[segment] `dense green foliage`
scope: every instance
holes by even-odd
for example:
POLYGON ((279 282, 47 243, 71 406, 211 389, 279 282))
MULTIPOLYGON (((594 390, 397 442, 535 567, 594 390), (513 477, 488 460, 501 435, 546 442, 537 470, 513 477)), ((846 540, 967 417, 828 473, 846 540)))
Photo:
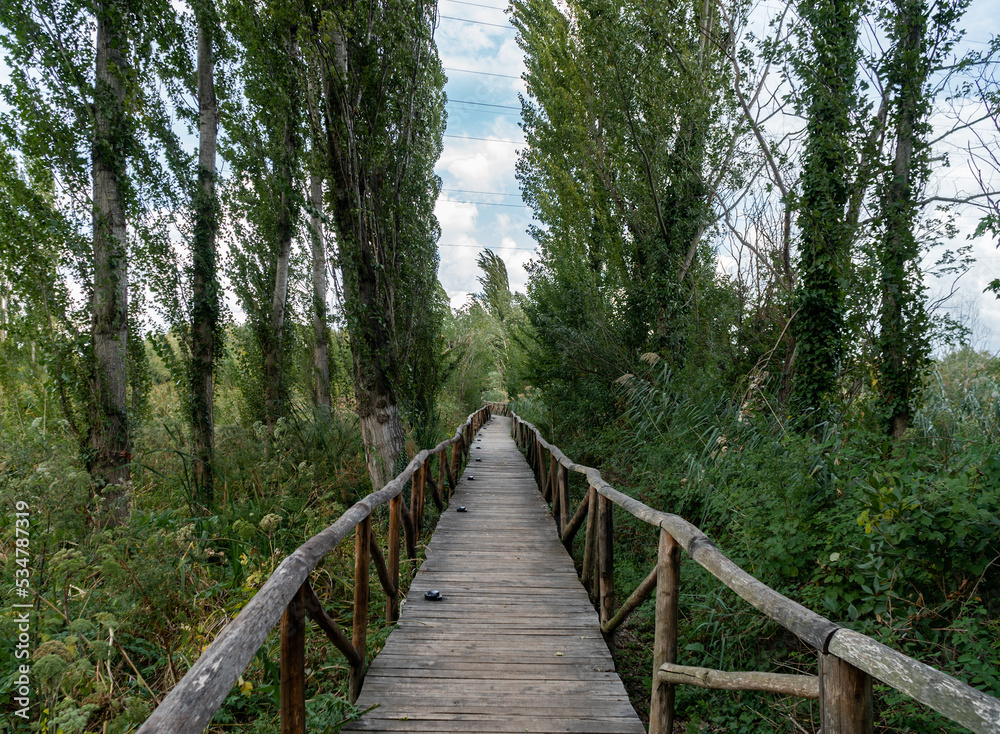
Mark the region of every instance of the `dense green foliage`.
MULTIPOLYGON (((290 551, 330 522, 417 449, 437 442, 483 400, 510 400, 575 459, 599 468, 617 488, 696 523, 754 576, 797 601, 995 694, 1000 694, 1000 364, 965 345, 932 361, 922 255, 953 235, 948 216, 921 208, 934 168, 929 125, 946 74, 993 63, 988 53, 949 63, 966 2, 800 3, 798 15, 780 12, 768 39, 749 34, 749 3, 515 0, 510 11, 527 66, 518 179, 538 222, 527 294, 512 293, 506 263, 490 251, 478 256, 482 290, 453 312, 437 279, 436 173, 444 129, 444 76, 434 39, 436 4, 390 0, 367 3, 99 3, 47 0, 2 9, 3 44, 14 63, 0 129, 0 505, 30 507, 33 729, 51 734, 134 729, 290 551), (99 222, 91 161, 106 154, 119 177, 128 225, 127 320, 127 446, 114 459, 131 476, 132 516, 109 523, 87 439, 108 427, 95 413, 94 313, 99 222), (210 35, 218 64, 222 174, 217 205, 201 188, 209 174, 182 148, 171 120, 193 123, 198 29, 210 35), (313 329, 306 214, 329 234, 329 261, 342 284, 329 324, 313 329), (754 111, 776 68, 803 120, 802 137, 769 134, 754 111), (118 108, 97 81, 92 47, 100 9, 118 23, 118 108), (193 330, 209 328, 213 415, 192 388, 193 330), (214 252, 190 257, 210 231, 223 241, 229 280, 214 282, 214 252), (329 405, 320 403, 312 343, 328 339, 329 405), (859 51, 856 29, 868 25, 886 42, 885 51, 859 51), (214 455, 196 438, 199 411, 214 434, 214 455), (212 454, 213 493, 204 492, 197 466, 212 454), (98 130, 94 110, 114 110, 112 131, 98 130), (230 289, 237 314, 226 314, 221 289, 230 289), (309 177, 321 178, 318 195, 304 196, 309 177)), ((814 670, 813 654, 689 563, 683 573, 681 661, 734 670, 814 670)), ((678 711, 690 730, 751 732, 818 727, 815 707, 772 697, 681 690, 678 711)), ((272 731, 277 709, 276 639, 265 644, 217 714, 214 730, 272 731)), ((309 645, 309 727, 335 730, 350 717, 343 660, 329 644, 309 645)), ((649 690, 652 609, 647 603, 617 636, 619 663, 640 712, 649 690)), ((618 516, 616 581, 620 598, 646 576, 656 550, 651 529, 618 516)), ((880 731, 949 731, 949 725, 893 692, 877 692, 880 731)), ((348 615, 352 558, 340 548, 313 577, 328 609, 348 615)), ((4 599, 0 695, 10 697, 14 669, 13 596, 4 599)), ((19 577, 15 515, 0 517, 0 554, 7 578, 19 577)), ((941 271, 958 272, 962 255, 947 253, 941 271)), ((388 628, 372 625, 373 651, 388 628)), ((377 584, 371 617, 382 615, 377 584)))
MULTIPOLYGON (((613 485, 652 506, 680 514, 703 529, 729 557, 766 584, 813 609, 995 695, 1000 695, 1000 571, 995 564, 1000 551, 1000 455, 997 450, 1000 433, 1000 361, 966 348, 937 363, 905 446, 892 445, 878 427, 839 427, 817 440, 799 435, 788 421, 777 420, 769 409, 774 397, 758 384, 734 401, 727 394, 695 393, 662 363, 647 367, 617 392, 626 410, 615 425, 593 423, 583 428, 578 412, 566 421, 560 402, 549 405, 528 398, 515 402, 515 410, 544 428, 574 460, 597 466, 613 485)), ((694 564, 686 561, 682 568, 680 663, 726 670, 815 671, 815 656, 802 643, 784 632, 694 564)), ((816 706, 763 695, 716 692, 680 687, 677 713, 694 730, 764 732, 793 716, 808 730, 819 727, 816 706)), ((649 695, 653 608, 648 601, 617 636, 619 662, 634 702, 641 712, 649 695)), ((654 530, 620 512, 616 517, 616 586, 619 600, 632 591, 655 561, 656 541, 654 530)), ((876 731, 951 732, 954 725, 885 688, 876 690, 876 731)), ((856 406, 858 418, 871 404, 856 406)))
MULTIPOLYGON (((985 61, 981 54, 949 62, 966 4, 801 2, 794 21, 779 10, 767 40, 745 31, 745 7, 729 4, 716 21, 703 3, 526 2, 513 3, 526 63, 528 94, 522 105, 529 148, 521 154, 517 175, 541 225, 533 234, 540 248, 523 307, 532 329, 516 409, 539 426, 576 461, 599 467, 612 484, 655 507, 680 514, 706 531, 727 554, 762 581, 830 618, 854 627, 994 694, 1000 693, 998 555, 997 361, 966 348, 932 363, 922 256, 951 236, 947 214, 924 212, 921 202, 932 174, 930 120, 948 76, 985 61), (789 102, 804 117, 800 139, 768 133, 767 76, 776 67, 790 84, 789 102), (857 35, 866 24, 889 40, 869 48, 857 35), (752 264, 721 272, 726 259, 740 256, 752 264), (673 221, 656 219, 660 202, 673 221)), ((683 641, 679 662, 725 670, 815 670, 813 654, 690 564, 682 589, 683 641)), ((761 696, 679 690, 680 714, 691 730, 747 731, 816 730, 816 708, 761 696)), ((644 578, 655 558, 655 536, 639 523, 616 517, 616 583, 621 600, 644 578)), ((616 638, 633 700, 644 711, 649 692, 652 608, 649 604, 616 638)), ((882 731, 951 731, 946 722, 880 690, 876 722, 882 731)), ((946 253, 944 270, 962 256, 946 253)))

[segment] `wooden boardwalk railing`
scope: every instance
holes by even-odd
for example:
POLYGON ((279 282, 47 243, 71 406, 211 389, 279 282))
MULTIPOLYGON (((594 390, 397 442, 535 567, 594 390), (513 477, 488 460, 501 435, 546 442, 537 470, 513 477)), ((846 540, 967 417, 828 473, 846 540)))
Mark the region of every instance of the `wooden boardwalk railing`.
POLYGON ((432 449, 420 451, 400 474, 382 488, 357 502, 334 523, 291 553, 238 615, 218 636, 140 728, 140 734, 159 732, 202 732, 272 629, 281 623, 281 674, 280 709, 282 734, 299 734, 305 731, 305 618, 307 614, 346 657, 350 666, 350 697, 353 702, 360 691, 365 672, 370 567, 373 562, 387 598, 386 620, 393 623, 399 616, 400 525, 404 531, 406 551, 410 558, 416 557, 416 541, 422 521, 426 488, 430 487, 435 505, 443 508, 445 483, 453 490, 468 454, 473 436, 490 417, 490 408, 485 406, 470 415, 453 436, 432 449), (355 573, 353 626, 350 639, 324 611, 309 582, 309 574, 353 529, 355 536, 355 573), (384 555, 372 533, 371 512, 387 502, 389 506, 387 550, 384 555), (404 500, 403 491, 408 481, 411 485, 409 507, 404 500), (437 482, 431 463, 437 456, 437 482))
POLYGON ((457 734, 582 733, 597 734, 644 734, 644 728, 617 673, 596 612, 577 576, 574 562, 558 539, 553 519, 526 460, 512 441, 510 417, 493 417, 476 436, 469 466, 458 482, 449 511, 440 516, 398 622, 369 668, 357 706, 367 712, 358 720, 347 724, 342 731, 388 734, 427 732, 457 734))
POLYGON ((654 668, 652 682, 649 734, 670 734, 673 730, 675 684, 686 684, 715 689, 769 691, 819 700, 823 734, 867 733, 873 730, 872 678, 878 679, 978 734, 1000 733, 1000 700, 859 633, 846 629, 765 586, 727 558, 703 532, 677 515, 658 511, 612 488, 597 469, 574 463, 557 447, 544 440, 537 428, 519 417, 502 404, 490 404, 496 414, 512 415, 514 440, 526 454, 546 499, 551 502, 562 542, 570 550, 577 532, 586 525, 581 579, 597 598, 603 632, 610 636, 637 607, 655 591, 654 668), (681 550, 748 602, 817 651, 818 676, 719 671, 677 664, 677 635, 681 550), (619 609, 615 609, 613 573, 613 514, 616 507, 659 529, 657 565, 619 609), (569 505, 568 472, 584 474, 590 488, 575 512, 569 505))
POLYGON ((384 487, 360 500, 331 525, 288 556, 241 612, 218 636, 138 731, 142 732, 200 732, 205 728, 271 630, 281 622, 281 733, 296 734, 305 731, 305 618, 308 614, 345 656, 350 666, 350 698, 356 700, 365 676, 370 567, 373 563, 387 598, 386 619, 391 623, 399 617, 400 526, 408 556, 413 559, 428 486, 436 505, 443 506, 446 486, 454 491, 476 431, 495 414, 512 416, 512 434, 535 472, 543 496, 550 502, 561 542, 569 549, 580 530, 585 528, 581 580, 596 596, 602 631, 609 637, 646 598, 655 592, 654 666, 649 733, 672 733, 674 686, 681 683, 716 689, 771 691, 819 700, 823 734, 872 732, 872 681, 873 677, 933 708, 951 720, 979 734, 1000 733, 1000 701, 952 677, 822 617, 762 584, 724 556, 702 531, 676 515, 656 510, 612 488, 596 469, 575 463, 501 403, 490 403, 472 414, 450 439, 415 456, 406 469, 384 487), (719 671, 677 664, 677 633, 681 550, 747 601, 818 652, 818 676, 719 671), (660 529, 656 566, 619 609, 615 608, 613 573, 614 511, 616 507, 660 529), (355 537, 355 575, 353 625, 350 639, 324 611, 309 582, 309 574, 353 529, 355 537), (385 503, 390 504, 386 554, 372 534, 371 512, 385 503), (582 473, 590 487, 579 506, 570 513, 568 472, 582 473), (408 505, 402 496, 407 481, 412 485, 408 505), (437 456, 437 481, 431 463, 437 456))

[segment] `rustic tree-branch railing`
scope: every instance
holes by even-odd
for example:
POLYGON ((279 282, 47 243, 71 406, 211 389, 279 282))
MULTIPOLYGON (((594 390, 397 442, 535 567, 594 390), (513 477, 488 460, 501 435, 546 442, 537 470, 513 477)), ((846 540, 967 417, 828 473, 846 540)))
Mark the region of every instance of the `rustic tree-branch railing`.
POLYGON ((418 454, 397 477, 347 510, 338 521, 309 540, 287 557, 237 617, 220 634, 138 731, 202 732, 272 629, 281 622, 281 732, 291 734, 305 731, 305 656, 306 618, 310 617, 345 657, 349 666, 349 696, 356 701, 366 674, 371 565, 386 596, 385 620, 391 624, 400 617, 400 545, 414 559, 428 485, 434 502, 440 509, 455 488, 477 431, 494 415, 510 415, 515 444, 524 452, 537 477, 540 491, 550 503, 560 540, 570 551, 577 534, 584 531, 581 578, 598 607, 601 629, 609 640, 619 626, 655 592, 654 670, 649 717, 649 734, 668 734, 673 729, 675 685, 685 684, 714 689, 766 691, 819 700, 823 734, 873 731, 872 679, 877 679, 927 705, 957 723, 979 734, 1000 731, 1000 701, 958 680, 819 615, 765 586, 727 558, 702 531, 676 515, 656 510, 612 488, 596 469, 575 463, 502 403, 489 403, 469 417, 450 439, 418 454), (677 664, 677 646, 681 550, 748 602, 814 649, 818 657, 818 675, 790 675, 755 671, 731 672, 677 664), (616 507, 659 529, 656 565, 619 608, 614 593, 614 512, 616 507), (354 607, 352 629, 347 633, 326 613, 308 578, 322 558, 354 531, 355 539, 354 607), (373 534, 372 511, 386 503, 389 508, 386 552, 373 534), (570 507, 570 471, 585 476, 588 488, 577 508, 570 507), (402 494, 409 481, 411 489, 408 506, 402 494), (436 481, 431 461, 438 458, 436 481))
POLYGON ((515 443, 526 455, 545 498, 550 501, 562 542, 570 549, 577 531, 586 524, 581 579, 597 600, 603 633, 608 637, 655 590, 654 668, 648 734, 668 734, 673 731, 675 685, 682 683, 715 689, 769 691, 819 700, 823 734, 861 733, 873 731, 872 678, 906 694, 977 734, 1000 733, 1000 701, 952 677, 898 652, 866 636, 840 626, 767 587, 727 558, 701 530, 676 515, 658 511, 612 488, 596 469, 572 462, 560 449, 544 440, 537 428, 501 405, 491 405, 495 414, 511 415, 515 443), (726 672, 676 664, 681 550, 730 589, 818 652, 818 676, 777 674, 762 672, 726 672), (657 565, 617 611, 614 602, 613 549, 614 533, 613 512, 616 507, 659 529, 657 565), (583 474, 590 488, 570 518, 568 472, 583 474))
POLYGON ((400 528, 402 524, 407 556, 416 558, 416 539, 421 529, 426 488, 430 485, 433 500, 440 509, 445 501, 445 480, 453 491, 475 434, 492 415, 488 404, 471 414, 452 436, 432 449, 420 451, 401 473, 380 489, 357 502, 332 525, 310 539, 287 557, 240 613, 216 638, 138 731, 144 734, 161 731, 191 733, 203 731, 272 629, 280 623, 281 645, 281 734, 297 734, 305 731, 305 619, 308 615, 345 656, 350 667, 350 700, 356 700, 365 676, 370 587, 370 567, 373 562, 386 597, 386 622, 398 620, 400 603, 400 528), (354 530, 355 536, 355 572, 353 621, 350 637, 326 614, 309 581, 309 573, 354 530), (371 515, 377 507, 389 503, 387 550, 384 555, 372 531, 371 515), (436 483, 432 478, 431 463, 434 456, 438 461, 436 483), (411 485, 409 507, 404 500, 403 492, 408 481, 411 485))

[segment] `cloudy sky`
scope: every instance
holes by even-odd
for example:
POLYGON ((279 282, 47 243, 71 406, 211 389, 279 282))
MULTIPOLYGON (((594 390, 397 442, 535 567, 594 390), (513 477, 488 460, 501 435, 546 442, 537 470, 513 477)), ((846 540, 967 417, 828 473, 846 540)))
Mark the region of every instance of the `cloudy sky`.
MULTIPOLYGON (((455 308, 467 302, 468 294, 478 290, 476 256, 484 247, 498 252, 507 264, 512 288, 523 291, 527 276, 523 266, 533 257, 533 240, 525 233, 533 217, 521 201, 513 171, 521 141, 518 94, 524 92, 522 53, 515 41, 515 32, 506 17, 504 0, 439 0, 441 18, 436 37, 447 75, 448 121, 443 154, 436 169, 443 181, 443 192, 436 208, 442 229, 440 279, 455 308)), ((982 290, 994 278, 1000 277, 1000 252, 988 237, 971 242, 977 265, 954 285, 957 294, 943 306, 974 327, 974 346, 1000 354, 1000 301, 982 290)), ((990 36, 1000 33, 1000 0, 973 0, 966 18, 966 48, 984 48, 990 36)), ((969 185, 973 173, 960 150, 969 140, 968 136, 949 143, 951 166, 931 184, 935 193, 945 197, 969 185)), ((962 233, 952 246, 965 244, 965 235, 974 229, 980 215, 970 210, 958 218, 962 233)), ((927 279, 932 300, 953 289, 953 282, 927 279)), ((722 253, 720 268, 732 260, 722 253)))
POLYGON ((523 291, 527 275, 522 266, 533 256, 533 240, 525 233, 531 221, 531 211, 523 205, 513 172, 521 142, 519 93, 524 92, 522 53, 515 41, 515 30, 508 22, 503 0, 439 0, 441 20, 435 36, 447 75, 448 121, 443 154, 436 168, 444 186, 436 211, 442 229, 440 279, 455 308, 465 304, 468 294, 479 290, 476 256, 486 247, 499 253, 506 263, 512 288, 523 291))

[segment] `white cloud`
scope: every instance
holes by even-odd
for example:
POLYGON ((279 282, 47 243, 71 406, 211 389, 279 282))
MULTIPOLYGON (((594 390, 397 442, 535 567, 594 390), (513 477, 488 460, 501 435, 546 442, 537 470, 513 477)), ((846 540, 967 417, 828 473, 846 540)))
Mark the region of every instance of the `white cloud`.
MULTIPOLYGON (((442 229, 443 237, 456 237, 462 234, 471 233, 477 226, 478 209, 475 204, 452 200, 443 194, 436 203, 435 212, 442 229)), ((442 241, 451 241, 449 238, 442 241)))
POLYGON ((494 133, 481 133, 477 137, 488 137, 492 136, 493 140, 485 141, 446 139, 445 147, 437 168, 447 187, 478 191, 492 191, 503 192, 514 187, 514 168, 517 158, 517 146, 503 140, 510 140, 494 133))

